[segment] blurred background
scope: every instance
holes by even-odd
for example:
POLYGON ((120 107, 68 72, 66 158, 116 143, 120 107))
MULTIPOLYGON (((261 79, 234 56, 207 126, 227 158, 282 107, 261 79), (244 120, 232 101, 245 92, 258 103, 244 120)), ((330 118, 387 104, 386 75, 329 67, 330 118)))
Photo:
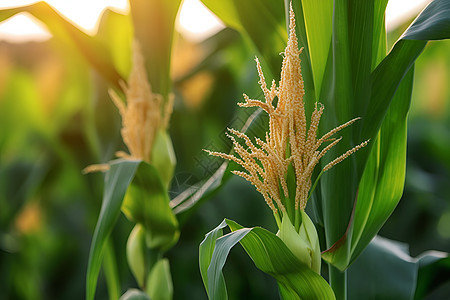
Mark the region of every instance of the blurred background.
MULTIPOLYGON (((40 22, 25 13, 0 23, 0 299, 83 299, 85 292, 85 278, 90 244, 102 199, 103 179, 101 174, 82 175, 81 170, 91 164, 105 162, 113 158, 114 152, 124 148, 120 136, 120 117, 107 93, 108 85, 87 63, 77 50, 51 35, 40 22)), ((253 59, 256 54, 237 32, 225 27, 197 1, 185 0, 177 18, 171 70, 176 104, 169 128, 177 158, 177 167, 171 189, 171 198, 214 173, 222 161, 207 156, 201 149, 228 151, 230 145, 224 134, 226 127, 241 127, 252 111, 236 110, 244 92, 253 98, 261 97, 253 59)), ((431 249, 450 252, 450 117, 450 41, 430 42, 416 63, 414 92, 409 119, 407 176, 404 194, 400 204, 380 232, 382 236, 409 244, 412 257, 431 249)), ((244 226, 260 225, 272 231, 276 228, 271 213, 258 193, 242 179, 232 176, 226 185, 189 215, 180 215, 182 223, 180 242, 169 252, 176 299, 207 299, 198 268, 198 246, 206 233, 219 224, 224 217, 237 220, 244 226)), ((278 297, 275 281, 257 269, 240 248, 231 252, 225 271, 228 286, 239 299, 272 299, 278 297)), ((96 34, 100 18, 107 6, 117 13, 127 13, 129 9, 127 0, 52 1, 46 1, 90 35, 96 34)), ((389 44, 393 44, 428 1, 391 1, 386 14, 389 44)), ((125 289, 136 285, 125 260, 125 243, 133 225, 122 215, 113 234, 120 279, 125 289)), ((448 269, 436 285, 436 298, 450 289, 448 269)), ((98 299, 108 299, 105 282, 101 275, 97 293, 98 299)), ((0 8, 27 4, 34 1, 2 1, 0 8)), ((121 27, 111 34, 120 34, 121 27)), ((257 124, 252 130, 259 131, 257 124)))

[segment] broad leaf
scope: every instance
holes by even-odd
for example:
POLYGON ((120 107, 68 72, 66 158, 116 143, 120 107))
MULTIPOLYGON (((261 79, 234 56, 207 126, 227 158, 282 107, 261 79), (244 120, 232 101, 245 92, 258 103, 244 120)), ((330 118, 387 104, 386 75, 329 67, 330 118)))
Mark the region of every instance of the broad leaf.
POLYGON ((118 82, 124 78, 119 73, 114 66, 114 61, 106 45, 94 37, 88 35, 82 31, 62 16, 53 8, 45 2, 42 1, 37 3, 25 6, 0 10, 0 22, 20 12, 28 12, 40 21, 47 26, 48 30, 58 39, 76 48, 99 73, 115 86, 119 87, 118 82))
POLYGON ((311 299, 335 299, 334 295, 330 287, 323 278, 297 259, 282 241, 274 234, 260 227, 245 228, 230 220, 224 220, 218 227, 206 235, 200 246, 200 266, 202 277, 210 299, 227 299, 228 297, 222 271, 225 262, 231 248, 239 242, 244 248, 258 268, 276 279, 280 289, 280 292, 284 299, 296 299, 300 298, 311 299), (233 232, 222 236, 222 229, 228 225, 233 232))
POLYGON ((133 221, 141 224, 145 229, 147 247, 154 248, 163 251, 171 247, 178 239, 179 234, 177 221, 170 208, 167 192, 155 168, 151 165, 140 160, 125 160, 119 159, 110 163, 110 169, 106 174, 103 200, 100 215, 95 230, 90 252, 86 283, 86 299, 93 299, 95 292, 98 275, 102 261, 105 244, 122 209, 126 216, 133 221))
POLYGON ((124 198, 122 209, 125 215, 131 220, 142 225, 145 229, 147 235, 146 240, 147 246, 153 249, 157 249, 164 251, 170 248, 178 239, 179 235, 178 222, 169 205, 169 199, 167 191, 155 167, 145 162, 141 162, 132 181, 129 186, 124 198))
POLYGON ((433 40, 448 39, 450 35, 450 2, 443 0, 433 0, 408 29, 402 37, 402 39, 413 40, 433 40))
MULTIPOLYGON (((374 60, 384 49, 385 43, 379 41, 384 35, 380 34, 384 28, 384 9, 387 1, 354 1, 341 0, 334 3, 333 30, 331 49, 321 91, 321 99, 325 104, 325 109, 322 127, 324 132, 355 117, 361 117, 362 119, 340 133, 344 138, 328 155, 323 161, 324 165, 331 159, 340 155, 352 147, 368 139, 357 134, 366 119, 365 108, 370 99, 370 78, 374 60), (373 43, 375 38, 378 43, 373 43)), ((346 239, 351 237, 353 229, 351 222, 356 193, 365 162, 358 157, 368 156, 369 149, 362 149, 325 173, 321 180, 321 202, 327 247, 339 245, 342 250, 339 260, 347 260, 350 253, 350 246, 346 239)), ((374 142, 374 137, 370 143, 374 142)))
POLYGON ((406 153, 407 117, 411 101, 413 81, 413 69, 411 69, 401 83, 392 101, 391 105, 381 128, 377 142, 380 148, 373 148, 370 159, 378 160, 376 177, 369 176, 368 180, 364 180, 364 175, 359 188, 361 194, 358 194, 358 199, 356 203, 355 220, 355 230, 352 239, 351 260, 354 260, 381 228, 396 207, 402 196, 405 178, 406 162, 406 153), (364 195, 364 189, 370 189, 374 186, 376 187, 373 195, 364 195))
POLYGON ((125 193, 134 176, 141 161, 134 161, 118 160, 110 163, 110 170, 106 173, 103 200, 99 218, 95 230, 91 246, 89 257, 86 281, 86 299, 90 300, 94 298, 98 274, 100 269, 105 245, 119 215, 125 193))
POLYGON ((173 286, 172 279, 170 271, 170 267, 168 259, 164 258, 159 260, 153 267, 149 275, 147 282, 147 294, 151 296, 149 297, 154 300, 171 300, 173 297, 173 286))
POLYGON ((149 271, 151 267, 150 264, 150 259, 148 259, 147 250, 145 231, 142 225, 136 224, 133 229, 129 235, 126 247, 126 250, 128 265, 138 284, 141 288, 145 286, 145 282, 149 271))
POLYGON ((332 33, 333 1, 331 0, 320 1, 310 0, 303 0, 302 3, 303 12, 307 36, 308 45, 315 88, 318 92, 321 90, 325 69, 330 50, 332 33))
MULTIPOLYGON (((358 110, 364 112, 360 127, 354 132, 358 140, 372 139, 370 157, 368 151, 362 152, 357 156, 357 171, 366 166, 360 185, 355 206, 347 207, 342 214, 342 218, 350 218, 345 230, 341 228, 341 237, 337 239, 334 221, 327 218, 334 217, 337 210, 325 217, 325 224, 327 235, 335 238, 329 238, 328 242, 335 243, 322 256, 341 270, 346 268, 355 259, 381 227, 390 215, 400 199, 403 188, 406 153, 406 120, 410 101, 412 86, 412 65, 425 46, 426 41, 400 39, 396 44, 387 57, 383 59, 371 74, 367 81, 371 83, 366 90, 370 92, 366 106, 360 105, 358 110), (351 211, 352 218, 346 217, 351 211)), ((436 38, 431 29, 446 26, 450 16, 443 17, 438 9, 446 5, 436 2, 428 7, 410 28, 414 28, 414 33, 410 37, 418 36, 416 22, 426 24, 438 22, 440 26, 422 26, 423 30, 429 33, 429 38, 436 38)), ((439 33, 439 38, 449 38, 450 34, 444 31, 439 33)), ((342 200, 332 199, 338 203, 342 207, 342 200)), ((327 194, 326 199, 334 194, 340 194, 336 192, 327 194)), ((326 182, 327 186, 338 183, 326 182)), ((408 30, 404 36, 408 36, 408 30)))
POLYGON ((130 3, 131 14, 133 22, 135 36, 141 45, 146 62, 147 72, 153 91, 162 95, 166 100, 171 90, 170 70, 170 66, 175 19, 181 2, 181 0, 162 1, 158 0, 131 0, 130 3))
POLYGON ((399 242, 376 236, 371 242, 352 266, 348 269, 349 291, 349 299, 384 299, 388 298, 407 299, 412 299, 415 295, 420 269, 445 259, 449 255, 446 253, 434 251, 427 252, 417 258, 410 257, 407 245, 399 242), (370 273, 370 279, 366 277, 370 273))
POLYGON ((147 294, 142 291, 135 289, 129 289, 126 293, 121 296, 119 300, 150 300, 150 299, 147 294))
POLYGON ((98 30, 94 38, 98 40, 107 47, 108 51, 111 55, 112 62, 117 71, 123 78, 127 78, 131 69, 131 47, 133 35, 133 26, 130 14, 121 14, 107 8, 103 13, 99 23, 98 30))

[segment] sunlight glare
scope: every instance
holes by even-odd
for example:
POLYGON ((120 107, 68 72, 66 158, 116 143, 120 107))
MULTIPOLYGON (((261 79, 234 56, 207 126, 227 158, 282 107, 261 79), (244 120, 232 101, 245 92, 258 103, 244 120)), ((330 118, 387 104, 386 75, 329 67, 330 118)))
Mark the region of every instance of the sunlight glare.
MULTIPOLYGON (((98 24, 99 18, 106 7, 110 7, 119 12, 126 13, 129 9, 128 0, 45 0, 58 10, 61 14, 70 19, 89 34, 95 34, 98 24)), ((178 14, 176 28, 184 37, 193 42, 198 42, 214 34, 224 28, 223 23, 202 4, 200 0, 184 0, 182 8, 178 14)), ((37 20, 29 18, 24 14, 20 14, 0 23, 0 40, 6 40, 12 42, 42 41, 47 39, 51 36, 37 20)), ((389 32, 413 16, 418 14, 431 0, 389 0, 386 11, 386 27, 389 32)), ((0 9, 5 8, 30 4, 37 2, 37 0, 2 0, 0 4, 0 9)))
MULTIPOLYGON (((62 15, 71 20, 82 29, 89 34, 95 34, 98 24, 99 18, 106 7, 110 7, 119 12, 126 13, 128 10, 128 0, 79 0, 75 1, 67 0, 45 0, 62 14, 62 15)), ((0 24, 0 40, 6 40, 12 42, 43 41, 47 39, 51 36, 46 29, 33 18, 29 18, 21 14, 13 17, 1 23, 0 24)), ((0 9, 31 4, 39 1, 36 0, 2 0, 0 4, 0 9)))
POLYGON ((41 23, 32 16, 27 13, 20 13, 1 23, 0 30, 0 40, 6 40, 9 42, 18 43, 31 40, 38 42, 44 41, 50 38, 51 34, 46 31, 43 26, 38 24, 41 23))
POLYGON ((221 21, 213 14, 198 0, 184 0, 182 8, 180 11, 176 25, 177 29, 185 38, 194 42, 198 42, 216 33, 225 27, 221 21))
POLYGON ((418 14, 426 5, 433 0, 389 0, 387 5, 386 12, 386 25, 387 31, 391 31, 395 29, 414 16, 418 15, 418 14))

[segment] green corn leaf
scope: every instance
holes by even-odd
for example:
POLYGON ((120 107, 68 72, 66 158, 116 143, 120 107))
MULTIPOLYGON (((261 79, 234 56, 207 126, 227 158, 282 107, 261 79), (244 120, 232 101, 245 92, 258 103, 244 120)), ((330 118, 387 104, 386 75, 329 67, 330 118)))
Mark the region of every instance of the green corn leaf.
MULTIPOLYGON (((211 231, 205 235, 205 239, 201 243, 199 249, 199 264, 202 280, 207 292, 209 298, 211 298, 208 287, 209 285, 208 275, 208 271, 211 261, 213 253, 215 248, 216 240, 221 237, 222 237, 223 233, 223 228, 227 226, 225 220, 221 224, 211 231)), ((223 292, 226 293, 226 288, 223 292)), ((225 285, 224 281, 222 285, 225 285)), ((222 276, 222 280, 224 280, 222 276)))
POLYGON ((351 243, 350 247, 350 239, 343 239, 330 249, 322 254, 323 258, 343 271, 357 257, 379 230, 397 205, 403 191, 406 163, 406 119, 410 104, 413 79, 413 70, 410 70, 407 76, 402 82, 395 95, 393 101, 374 146, 359 187, 359 191, 351 226, 348 231, 352 230, 351 243), (341 246, 346 244, 350 249, 341 246))
POLYGON ((119 73, 114 66, 114 61, 107 46, 94 37, 88 35, 82 31, 62 16, 48 4, 42 1, 37 3, 25 6, 0 10, 0 22, 20 12, 28 12, 40 21, 47 26, 48 30, 52 33, 55 38, 69 44, 72 47, 79 50, 83 57, 105 78, 115 86, 119 87, 118 82, 124 78, 119 73))
POLYGON ((178 222, 169 205, 169 199, 167 191, 155 167, 145 162, 141 161, 133 179, 129 186, 124 198, 122 209, 125 215, 131 220, 142 225, 145 229, 147 235, 146 240, 147 246, 153 249, 159 249, 161 252, 167 250, 177 242, 179 235, 178 222))
POLYGON ((282 58, 279 54, 284 50, 287 39, 287 32, 285 26, 285 14, 283 1, 259 0, 249 0, 245 1, 235 0, 225 0, 221 1, 209 0, 202 0, 202 2, 228 26, 240 31, 249 42, 255 47, 269 67, 265 72, 273 76, 279 76, 280 69, 282 58))
POLYGON ((228 26, 239 31, 243 31, 244 29, 240 20, 240 16, 238 11, 234 5, 234 2, 231 0, 224 1, 202 0, 203 4, 225 23, 228 26))
POLYGON ((104 253, 103 268, 107 284, 108 290, 109 299, 113 300, 118 299, 121 293, 121 286, 117 268, 117 262, 115 253, 113 245, 110 239, 106 242, 104 253))
POLYGON ((176 158, 171 139, 168 132, 164 129, 159 129, 156 133, 153 144, 152 148, 151 159, 153 165, 157 171, 166 189, 168 189, 170 185, 175 167, 176 163, 176 158))
MULTIPOLYGON (((374 43, 374 34, 379 34, 384 26, 384 11, 387 1, 360 1, 352 2, 345 0, 334 1, 333 31, 331 49, 321 91, 321 99, 325 104, 325 109, 322 127, 324 132, 355 117, 362 117, 362 120, 339 133, 344 139, 326 155, 332 158, 340 155, 352 147, 368 139, 357 134, 366 118, 365 113, 365 108, 370 99, 369 79, 373 68, 373 57, 379 55, 385 45, 378 35, 375 40, 379 43, 374 43)), ((365 162, 357 159, 368 152, 368 149, 362 149, 325 173, 320 182, 321 201, 327 246, 331 248, 330 252, 338 248, 342 250, 333 258, 347 264, 350 254, 350 244, 347 238, 351 237, 353 228, 351 222, 356 193, 365 162)), ((327 164, 326 156, 322 163, 327 164)))
POLYGON ((304 17, 309 51, 315 88, 318 92, 321 90, 325 69, 330 50, 332 33, 333 1, 331 0, 320 1, 310 0, 303 0, 302 3, 303 13, 304 17))
POLYGON ((92 242, 89 256, 86 283, 86 299, 91 300, 94 298, 98 274, 100 269, 105 245, 119 215, 124 196, 136 172, 141 161, 132 161, 118 160, 110 163, 110 170, 106 173, 103 200, 99 218, 95 230, 92 242))
POLYGON ((376 236, 371 242, 352 266, 348 269, 349 291, 348 299, 409 299, 413 299, 419 282, 419 273, 428 266, 441 262, 448 259, 448 253, 433 251, 426 252, 416 258, 410 257, 407 245, 399 242, 376 236), (370 279, 366 280, 360 280, 365 277, 370 273, 370 279))
POLYGON ((360 191, 376 186, 375 193, 370 197, 364 198, 364 194, 358 195, 358 199, 356 203, 355 222, 355 229, 352 239, 352 250, 351 260, 354 260, 381 228, 384 223, 391 214, 397 205, 402 195, 405 178, 406 160, 407 117, 411 101, 413 81, 413 68, 411 68, 399 86, 393 99, 380 131, 378 139, 379 145, 378 149, 373 149, 371 154, 379 162, 378 166, 377 175, 374 181, 361 180, 360 191), (367 207, 361 209, 361 206, 371 206, 367 207))
POLYGON ((142 225, 138 224, 133 228, 128 238, 126 250, 128 265, 134 276, 139 286, 140 287, 144 287, 145 281, 147 277, 148 271, 150 268, 150 262, 147 256, 147 252, 146 237, 145 231, 142 225))
POLYGON ((433 297, 440 298, 445 298, 449 291, 442 288, 440 293, 436 293, 436 290, 450 283, 450 262, 450 254, 446 253, 442 256, 442 252, 432 251, 427 251, 419 257, 419 268, 417 276, 417 281, 414 298, 416 300, 428 298, 432 297, 428 295, 433 293, 433 297))
POLYGON ((376 135, 394 94, 401 81, 425 46, 428 40, 445 39, 450 38, 450 30, 448 25, 450 22, 450 5, 448 1, 440 0, 435 0, 428 5, 403 35, 401 39, 397 42, 389 54, 377 67, 371 75, 371 90, 372 92, 365 119, 363 122, 361 137, 371 137, 376 135), (390 82, 389 86, 385 82, 390 82))
POLYGON ((402 39, 413 40, 433 40, 448 39, 450 35, 450 20, 449 16, 450 12, 450 2, 443 0, 433 0, 408 29, 402 37, 402 39))
POLYGON ((200 245, 200 267, 203 281, 207 290, 210 299, 227 299, 228 297, 222 270, 229 252, 239 241, 255 264, 259 269, 272 276, 277 280, 283 299, 335 299, 333 292, 328 284, 323 278, 297 259, 282 241, 274 234, 260 227, 245 228, 230 220, 224 220, 221 224, 209 233, 206 236, 200 245), (222 236, 222 229, 228 225, 232 232, 222 236))
POLYGON ((181 0, 162 1, 158 0, 131 0, 130 3, 131 14, 133 22, 135 36, 142 48, 146 63, 148 78, 154 92, 161 94, 167 100, 171 90, 170 67, 174 27, 176 17, 181 1, 181 0))
MULTIPOLYGON (((357 134, 361 141, 371 137, 372 142, 370 156, 366 157, 369 152, 364 152, 358 156, 359 166, 363 165, 367 162, 359 188, 358 198, 352 211, 352 217, 342 237, 335 242, 333 246, 323 254, 323 258, 343 271, 353 261, 354 261, 375 235, 390 215, 400 199, 403 189, 405 170, 406 148, 406 120, 411 98, 413 72, 412 67, 415 60, 426 45, 426 41, 400 39, 386 58, 382 60, 370 76, 369 101, 361 125, 361 131, 357 134)), ((450 34, 440 31, 439 35, 433 35, 431 28, 437 29, 436 22, 445 28, 445 23, 450 20, 450 16, 443 17, 439 10, 443 8, 444 4, 435 1, 432 6, 427 7, 410 28, 415 34, 409 34, 409 29, 404 36, 425 38, 417 32, 418 27, 429 33, 429 38, 449 38, 450 34), (416 22, 423 24, 433 24, 433 26, 415 26, 416 22), (435 21, 426 21, 425 17, 435 21)), ((345 210, 350 212, 350 207, 345 210)))
POLYGON ((131 59, 132 55, 131 51, 131 47, 133 35, 133 26, 130 14, 126 14, 126 15, 118 13, 110 9, 106 9, 103 13, 99 23, 98 30, 95 36, 100 42, 106 46, 109 53, 111 53, 111 58, 113 65, 117 70, 118 73, 124 78, 128 78, 131 68, 131 59))
POLYGON ((150 300, 149 296, 145 293, 144 292, 137 289, 129 289, 126 293, 121 296, 119 300, 150 300))
POLYGON ((159 260, 153 267, 149 275, 147 282, 147 293, 152 300, 171 300, 173 297, 173 285, 170 271, 170 267, 168 259, 164 258, 159 260))
POLYGON ((102 261, 105 244, 118 217, 121 209, 129 219, 142 225, 145 229, 147 247, 164 251, 171 247, 178 239, 179 234, 178 223, 170 207, 167 192, 155 168, 151 165, 140 160, 125 160, 119 159, 110 163, 110 170, 106 173, 104 193, 101 211, 95 230, 90 252, 86 283, 86 299, 93 299, 95 292, 98 275, 102 261))

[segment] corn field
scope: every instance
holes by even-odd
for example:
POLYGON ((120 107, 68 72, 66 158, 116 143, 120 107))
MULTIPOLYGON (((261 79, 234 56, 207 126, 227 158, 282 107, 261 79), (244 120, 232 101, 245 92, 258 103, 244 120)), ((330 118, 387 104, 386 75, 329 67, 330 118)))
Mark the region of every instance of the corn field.
POLYGON ((450 30, 450 0, 433 0, 418 15, 388 32, 385 25, 387 0, 352 1, 348 0, 204 0, 200 1, 226 26, 205 40, 192 41, 177 32, 175 24, 182 0, 130 0, 128 13, 104 10, 95 34, 87 34, 46 2, 0 9, 0 22, 24 12, 39 20, 52 35, 48 41, 23 44, 0 42, 0 299, 335 299, 450 299, 450 153, 450 30))

